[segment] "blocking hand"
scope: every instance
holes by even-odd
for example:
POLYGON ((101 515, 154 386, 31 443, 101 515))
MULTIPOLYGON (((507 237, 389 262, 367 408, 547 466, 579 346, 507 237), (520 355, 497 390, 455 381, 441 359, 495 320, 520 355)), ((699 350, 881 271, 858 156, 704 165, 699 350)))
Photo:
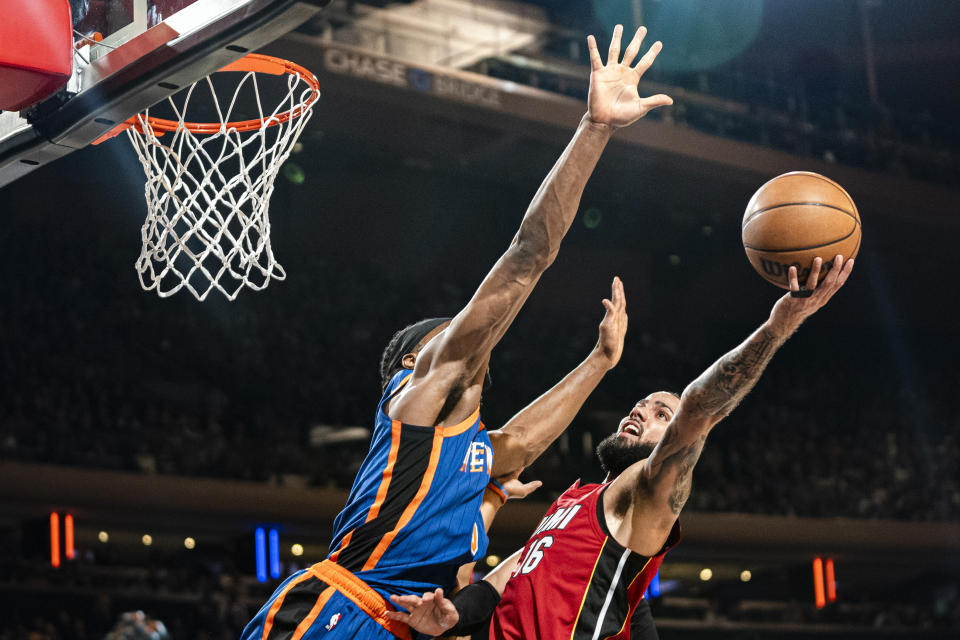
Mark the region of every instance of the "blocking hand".
POLYGON ((592 121, 614 127, 628 126, 656 107, 672 105, 673 100, 663 93, 641 99, 638 92, 638 84, 642 76, 652 64, 662 48, 661 42, 656 41, 635 66, 630 66, 639 51, 646 32, 646 27, 640 27, 625 50, 623 60, 618 62, 623 26, 617 25, 613 33, 606 65, 601 59, 594 36, 588 36, 588 46, 591 63, 591 72, 588 102, 588 116, 592 121))

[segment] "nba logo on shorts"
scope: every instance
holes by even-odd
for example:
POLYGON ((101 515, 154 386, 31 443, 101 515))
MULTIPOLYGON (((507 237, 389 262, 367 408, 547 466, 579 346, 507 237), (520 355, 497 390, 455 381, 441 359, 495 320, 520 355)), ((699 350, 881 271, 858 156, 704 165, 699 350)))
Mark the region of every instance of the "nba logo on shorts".
POLYGON ((341 617, 341 613, 337 613, 330 617, 329 623, 325 627, 326 630, 332 630, 336 626, 339 621, 341 617))

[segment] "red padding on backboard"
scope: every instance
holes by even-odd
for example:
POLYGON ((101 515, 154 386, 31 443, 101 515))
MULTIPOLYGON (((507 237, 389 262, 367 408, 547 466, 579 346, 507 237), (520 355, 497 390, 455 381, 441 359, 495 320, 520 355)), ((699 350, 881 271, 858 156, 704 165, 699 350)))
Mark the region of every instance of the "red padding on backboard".
POLYGON ((33 105, 62 87, 71 76, 73 64, 73 41, 71 12, 68 0, 0 0, 0 99, 0 110, 15 111, 33 105))

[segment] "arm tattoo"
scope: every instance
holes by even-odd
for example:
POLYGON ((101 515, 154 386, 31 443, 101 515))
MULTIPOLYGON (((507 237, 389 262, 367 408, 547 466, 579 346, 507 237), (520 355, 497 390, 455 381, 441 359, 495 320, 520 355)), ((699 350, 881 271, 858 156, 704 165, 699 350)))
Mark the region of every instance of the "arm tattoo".
POLYGON ((691 384, 692 398, 696 409, 708 414, 722 417, 729 414, 753 387, 776 351, 786 339, 777 336, 765 327, 761 327, 743 343, 722 357, 691 384))
POLYGON ((670 508, 673 514, 679 514, 690 494, 692 485, 692 471, 701 454, 706 438, 706 434, 701 434, 695 441, 686 443, 681 440, 679 430, 668 428, 657 448, 657 455, 652 457, 651 461, 655 460, 655 468, 651 468, 651 476, 655 478, 664 478, 667 470, 675 470, 676 475, 668 500, 670 508))
MULTIPOLYGON (((752 388, 777 350, 787 338, 776 334, 764 325, 740 345, 722 357, 687 387, 682 399, 693 412, 720 419, 729 414, 752 388)), ((667 497, 668 506, 674 515, 679 514, 690 494, 692 485, 692 471, 702 451, 711 424, 692 432, 672 422, 667 428, 662 439, 647 462, 647 473, 640 475, 638 489, 651 490, 650 484, 664 485, 672 479, 673 484, 667 497)))

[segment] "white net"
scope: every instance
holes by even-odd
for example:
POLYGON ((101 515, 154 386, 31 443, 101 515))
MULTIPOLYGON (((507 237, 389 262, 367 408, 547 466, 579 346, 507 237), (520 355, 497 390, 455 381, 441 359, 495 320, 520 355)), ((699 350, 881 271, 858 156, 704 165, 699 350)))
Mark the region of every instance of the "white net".
POLYGON ((146 173, 147 217, 141 231, 142 249, 136 265, 142 287, 166 298, 185 287, 200 301, 204 300, 215 289, 232 301, 245 286, 260 291, 273 279, 282 280, 287 276, 275 258, 270 243, 269 205, 276 177, 310 117, 317 91, 296 73, 268 79, 276 84, 286 78, 286 95, 272 111, 264 112, 256 71, 239 74, 219 74, 241 78, 228 103, 220 99, 210 77, 167 100, 175 115, 170 121, 151 119, 148 112, 137 116, 137 125, 126 130, 146 173), (187 115, 201 93, 205 103, 208 91, 210 102, 198 108, 212 109, 221 125, 208 127, 209 133, 192 132, 187 115), (258 120, 252 130, 244 131, 243 123, 229 123, 239 101, 248 109, 250 99, 239 100, 245 87, 255 98, 258 120), (176 126, 168 134, 158 121, 176 126))

